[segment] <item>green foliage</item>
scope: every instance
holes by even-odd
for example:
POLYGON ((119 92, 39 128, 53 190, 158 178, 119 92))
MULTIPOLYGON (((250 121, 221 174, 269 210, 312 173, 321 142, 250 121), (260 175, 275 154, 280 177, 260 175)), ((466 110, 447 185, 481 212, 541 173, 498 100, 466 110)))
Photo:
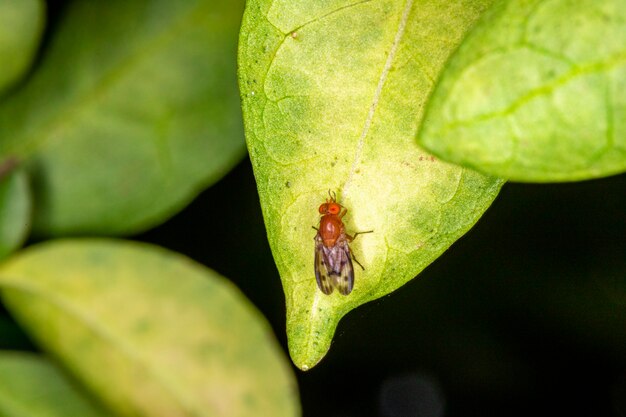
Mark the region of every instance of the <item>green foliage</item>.
POLYGON ((31 64, 40 40, 45 21, 43 0, 0 0, 0 95, 21 77, 31 64))
POLYGON ((2 351, 0 355, 0 414, 4 417, 104 417, 111 415, 99 407, 79 389, 75 385, 55 364, 42 357, 32 354, 2 351))
POLYGON ((0 166, 0 260, 16 249, 22 244, 26 237, 30 227, 31 201, 25 172, 19 170, 15 171, 10 160, 4 170, 0 166))
POLYGON ((421 144, 442 158, 494 175, 514 180, 538 182, 579 180, 605 176, 626 171, 626 5, 623 0, 573 1, 510 0, 500 2, 490 10, 462 43, 442 74, 427 108, 426 119, 419 138, 421 144))
POLYGON ((490 1, 459 1, 402 2, 391 0, 374 2, 312 1, 295 3, 285 0, 248 1, 240 35, 239 70, 247 143, 255 173, 270 244, 283 282, 287 306, 287 329, 291 358, 303 370, 312 368, 327 352, 340 317, 360 305, 389 293, 416 276, 474 224, 496 196, 502 181, 436 160, 417 146, 415 140, 424 104, 445 61, 490 1), (344 220, 349 232, 375 230, 370 234, 360 236, 351 247, 366 271, 357 270, 355 288, 349 296, 322 294, 316 287, 313 266, 313 226, 319 222, 318 206, 327 198, 329 189, 337 192, 339 202, 349 210, 344 220))
POLYGON ((5 305, 42 347, 51 352, 83 383, 121 416, 297 416, 298 407, 293 375, 282 352, 270 335, 271 331, 264 319, 231 283, 210 270, 184 257, 156 247, 115 240, 61 240, 34 246, 11 258, 0 270, 0 288, 5 305))
POLYGON ((243 2, 199 0, 191 1, 99 1, 71 2, 65 10, 42 57, 42 61, 27 84, 0 104, 0 161, 12 157, 24 162, 33 178, 35 206, 34 229, 39 235, 80 234, 128 234, 158 224, 182 208, 205 187, 222 177, 245 154, 235 71, 235 57, 237 33, 243 2))
MULTIPOLYGON (((12 255, 25 241, 32 225, 38 237, 73 235, 120 235, 141 232, 168 219, 232 168, 245 153, 240 105, 241 98, 247 141, 269 240, 285 291, 289 350, 295 366, 308 371, 326 355, 340 319, 356 307, 394 291, 420 273, 475 224, 496 197, 505 178, 526 181, 567 181, 608 175, 626 170, 626 82, 626 9, 621 1, 519 0, 376 0, 248 0, 239 36, 239 98, 236 88, 236 41, 245 1, 207 0, 67 1, 58 11, 30 74, 45 22, 42 0, 0 1, 0 297, 22 330, 51 357, 0 352, 0 414, 10 416, 300 416, 294 373, 263 317, 231 283, 206 267, 158 247, 118 240, 68 239, 39 244, 12 255), (365 270, 356 267, 355 288, 349 296, 323 294, 316 287, 313 261, 318 209, 332 191, 348 212, 343 219, 348 233, 369 231, 350 245, 365 270)), ((248 255, 207 225, 203 232, 213 233, 211 250, 222 249, 232 258, 248 255)), ((216 201, 214 221, 222 221, 237 199, 216 201)), ((0 315, 0 339, 19 326, 0 315)), ((583 320, 592 321, 598 311, 612 319, 613 310, 588 307, 583 320)), ((446 326, 431 344, 457 340, 446 326)), ((228 238, 239 239, 240 225, 225 221, 228 238)), ((560 311, 566 314, 580 302, 573 296, 560 311)), ((595 328, 572 320, 578 331, 595 328)), ((411 301, 428 305, 428 297, 411 301)))
MULTIPOLYGON (((68 2, 58 15, 32 74, 0 101, 0 258, 5 258, 22 244, 32 225, 39 236, 78 234, 132 234, 160 223, 188 204, 199 192, 222 177, 245 153, 236 77, 236 49, 238 28, 244 1, 110 1, 68 2)), ((293 373, 265 320, 233 286, 217 274, 178 255, 153 247, 105 239, 47 242, 4 259, 0 269, 0 290, 4 306, 42 349, 53 353, 54 364, 40 358, 0 353, 0 414, 10 416, 109 416, 82 396, 77 381, 120 416, 298 416, 300 412, 293 373), (57 364, 72 375, 69 383, 57 368, 57 364)), ((0 91, 23 74, 32 57, 43 25, 41 3, 29 2, 0 2, 0 91)))

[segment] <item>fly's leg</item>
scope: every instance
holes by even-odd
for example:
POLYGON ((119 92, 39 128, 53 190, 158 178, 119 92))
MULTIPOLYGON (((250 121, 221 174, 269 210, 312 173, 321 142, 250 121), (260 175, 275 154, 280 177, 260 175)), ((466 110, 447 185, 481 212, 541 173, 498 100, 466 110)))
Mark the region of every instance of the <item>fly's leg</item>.
MULTIPOLYGON (((372 230, 368 231, 360 232, 356 232, 353 236, 346 234, 346 239, 350 242, 354 241, 358 235, 363 234, 371 233, 374 231, 372 230)), ((365 269, 361 263, 357 260, 353 252, 351 251, 350 250, 350 254, 353 260, 360 266, 362 270, 366 270, 365 269)))
POLYGON ((362 270, 366 270, 365 269, 362 264, 358 261, 352 252, 350 252, 350 254, 352 258, 354 261, 355 262, 360 266, 362 270))
POLYGON ((375 231, 371 230, 370 231, 358 232, 356 232, 353 236, 346 234, 346 237, 349 242, 351 242, 355 240, 358 235, 363 234, 372 233, 375 231))

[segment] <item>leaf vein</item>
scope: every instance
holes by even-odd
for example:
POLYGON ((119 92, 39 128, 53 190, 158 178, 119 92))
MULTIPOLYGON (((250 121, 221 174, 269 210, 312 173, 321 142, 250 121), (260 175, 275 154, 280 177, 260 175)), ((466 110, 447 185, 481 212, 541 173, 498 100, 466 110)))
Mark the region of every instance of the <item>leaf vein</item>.
POLYGON ((626 64, 626 52, 621 52, 606 60, 575 68, 561 76, 549 82, 529 90, 523 95, 512 101, 507 107, 500 110, 496 110, 473 117, 465 119, 460 119, 447 124, 439 132, 443 132, 463 126, 471 125, 478 122, 488 121, 495 118, 508 116, 512 114, 520 108, 532 100, 538 97, 551 95, 560 87, 579 78, 584 76, 598 73, 607 72, 615 68, 626 64))
POLYGON ((306 26, 316 22, 324 19, 332 15, 342 11, 346 9, 354 7, 363 4, 371 2, 373 0, 362 0, 357 2, 345 5, 338 8, 304 23, 290 31, 286 36, 290 36, 291 33, 299 30, 306 26))
POLYGON ((396 34, 382 71, 367 115, 364 124, 361 134, 358 140, 352 166, 347 180, 343 188, 343 198, 348 196, 351 183, 361 161, 363 148, 365 144, 365 140, 368 135, 375 113, 377 109, 385 82, 389 74, 400 43, 403 37, 413 4, 413 0, 407 0, 405 4, 396 34))

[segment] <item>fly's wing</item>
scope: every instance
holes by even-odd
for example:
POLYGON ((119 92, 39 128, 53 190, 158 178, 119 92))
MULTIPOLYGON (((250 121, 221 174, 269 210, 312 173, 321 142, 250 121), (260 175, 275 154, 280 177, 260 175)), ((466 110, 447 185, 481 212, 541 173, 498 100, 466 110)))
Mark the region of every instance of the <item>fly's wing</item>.
POLYGON ((328 271, 329 266, 325 255, 323 242, 321 237, 318 233, 315 238, 315 257, 314 266, 316 279, 318 287, 323 293, 328 295, 332 293, 334 289, 332 280, 328 271))
POLYGON ((347 241, 343 241, 333 247, 333 251, 332 255, 335 259, 334 266, 335 266, 334 271, 331 272, 334 287, 343 295, 347 295, 352 291, 354 284, 354 272, 349 245, 347 241))

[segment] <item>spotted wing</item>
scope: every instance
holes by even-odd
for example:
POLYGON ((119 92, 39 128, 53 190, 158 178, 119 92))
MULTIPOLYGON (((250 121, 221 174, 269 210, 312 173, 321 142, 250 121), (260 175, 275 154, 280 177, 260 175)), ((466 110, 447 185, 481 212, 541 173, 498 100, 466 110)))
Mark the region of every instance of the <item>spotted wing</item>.
POLYGON ((325 255, 325 248, 321 237, 318 233, 315 238, 315 257, 314 266, 316 279, 318 287, 323 293, 329 295, 334 291, 333 281, 330 276, 328 266, 328 261, 325 255))
POLYGON ((354 271, 349 246, 347 241, 339 243, 333 247, 331 256, 334 256, 334 270, 330 272, 334 287, 344 296, 350 294, 354 285, 354 271))

